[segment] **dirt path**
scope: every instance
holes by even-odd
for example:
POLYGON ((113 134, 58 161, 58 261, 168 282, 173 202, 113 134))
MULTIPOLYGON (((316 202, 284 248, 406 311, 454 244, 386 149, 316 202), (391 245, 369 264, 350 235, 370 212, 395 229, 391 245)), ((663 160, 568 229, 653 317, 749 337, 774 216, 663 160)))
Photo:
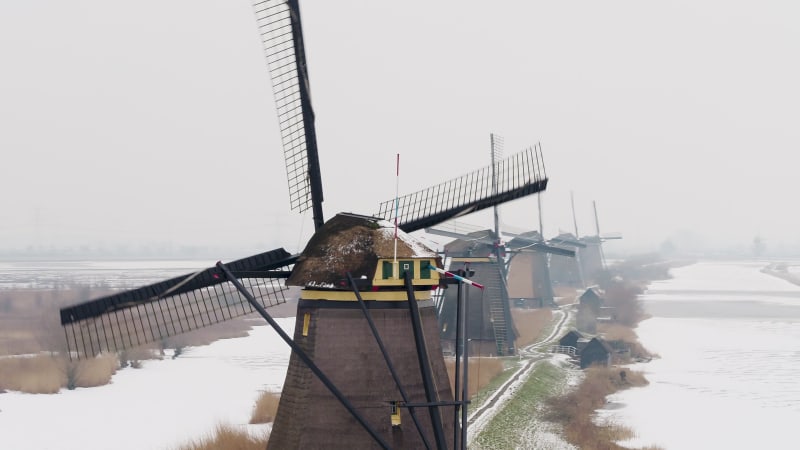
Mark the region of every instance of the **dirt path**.
POLYGON ((539 341, 522 348, 519 352, 519 357, 527 361, 480 406, 468 416, 468 445, 472 442, 508 400, 512 398, 517 390, 526 380, 537 364, 552 356, 546 350, 542 352, 539 348, 551 345, 561 335, 570 315, 568 308, 572 305, 567 305, 556 311, 560 316, 548 336, 539 341))

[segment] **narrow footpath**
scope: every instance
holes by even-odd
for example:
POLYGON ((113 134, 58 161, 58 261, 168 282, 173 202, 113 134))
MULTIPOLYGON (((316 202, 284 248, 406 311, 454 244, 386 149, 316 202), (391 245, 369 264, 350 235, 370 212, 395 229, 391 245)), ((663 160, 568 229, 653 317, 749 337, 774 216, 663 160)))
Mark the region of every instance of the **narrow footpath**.
POLYGON ((526 360, 526 362, 480 406, 468 416, 468 433, 467 442, 469 446, 475 438, 482 432, 484 428, 514 395, 539 363, 553 356, 549 351, 549 347, 555 343, 558 337, 563 333, 563 329, 570 319, 572 305, 565 305, 553 313, 559 316, 554 327, 548 336, 539 341, 519 349, 519 358, 526 360))

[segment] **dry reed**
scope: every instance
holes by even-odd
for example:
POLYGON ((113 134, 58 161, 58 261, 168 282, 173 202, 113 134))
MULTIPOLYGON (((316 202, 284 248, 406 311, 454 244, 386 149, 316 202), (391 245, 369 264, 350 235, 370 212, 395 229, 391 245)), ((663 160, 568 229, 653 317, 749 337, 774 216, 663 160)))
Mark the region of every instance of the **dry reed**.
POLYGON ((516 341, 516 347, 521 348, 536 342, 541 336, 544 330, 548 328, 552 320, 552 310, 543 308, 539 309, 527 309, 511 308, 512 318, 519 335, 516 341))
POLYGON ((235 428, 231 425, 219 424, 215 429, 212 435, 202 438, 197 441, 192 441, 186 444, 180 446, 175 450, 263 450, 267 448, 268 438, 268 434, 258 437, 253 436, 245 430, 235 428))
MULTIPOLYGON (((503 361, 497 358, 483 357, 470 357, 468 378, 469 386, 469 394, 470 398, 486 386, 497 376, 503 372, 504 368, 503 361)), ((455 360, 448 357, 445 361, 451 387, 451 391, 455 391, 455 360)))
POLYGON ((104 354, 97 357, 76 362, 71 362, 59 355, 40 354, 33 356, 0 358, 0 389, 17 391, 36 394, 46 394, 57 393, 61 388, 92 387, 107 384, 118 367, 118 360, 116 354, 104 354))
POLYGON ((67 383, 66 363, 64 359, 47 355, 39 355, 28 357, 13 357, 0 359, 0 389, 19 391, 27 393, 56 393, 67 383))
POLYGON ((278 408, 280 397, 280 393, 268 392, 263 392, 256 401, 251 414, 250 424, 260 424, 273 422, 278 408))
POLYGON ((592 367, 586 370, 583 382, 573 391, 565 395, 552 398, 548 400, 549 411, 546 419, 562 424, 564 428, 564 436, 569 442, 581 449, 614 450, 623 450, 615 442, 632 436, 632 430, 613 424, 599 426, 593 422, 594 412, 605 404, 606 396, 623 389, 646 385, 647 381, 641 373, 624 369, 604 367, 592 367))
POLYGON ((74 365, 74 387, 94 387, 108 384, 115 373, 119 365, 119 361, 116 354, 102 354, 94 358, 81 360, 76 363, 66 363, 74 365))

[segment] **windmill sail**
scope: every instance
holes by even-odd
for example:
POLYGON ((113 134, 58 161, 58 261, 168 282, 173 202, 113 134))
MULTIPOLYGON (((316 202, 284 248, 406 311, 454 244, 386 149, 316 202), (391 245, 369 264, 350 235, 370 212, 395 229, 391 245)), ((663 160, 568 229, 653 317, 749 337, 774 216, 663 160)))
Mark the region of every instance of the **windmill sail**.
POLYGON ((269 69, 276 105, 288 179, 290 207, 300 213, 312 208, 315 229, 319 229, 324 222, 322 211, 323 193, 314 122, 315 116, 311 105, 308 72, 306 61, 299 7, 296 0, 267 0, 254 2, 254 10, 269 69))
MULTIPOLYGON (((410 232, 433 226, 441 222, 545 190, 548 182, 539 148, 530 148, 495 163, 497 176, 497 190, 493 190, 493 171, 491 165, 460 177, 399 198, 397 211, 399 227, 406 232, 410 232)), ((395 214, 395 198, 381 203, 377 216, 390 220, 395 214)))
POLYGON ((564 248, 546 244, 542 240, 520 235, 514 236, 513 245, 509 244, 509 248, 511 251, 522 252, 528 251, 540 253, 546 253, 569 257, 575 257, 575 251, 564 248))
MULTIPOLYGON (((101 352, 128 349, 224 321, 249 314, 255 310, 227 280, 218 267, 207 269, 135 289, 107 296, 61 309, 61 323, 65 330, 69 353, 78 357, 95 355, 101 352)), ((283 280, 288 274, 288 268, 297 260, 282 248, 234 261, 228 265, 265 308, 285 303, 283 280)))

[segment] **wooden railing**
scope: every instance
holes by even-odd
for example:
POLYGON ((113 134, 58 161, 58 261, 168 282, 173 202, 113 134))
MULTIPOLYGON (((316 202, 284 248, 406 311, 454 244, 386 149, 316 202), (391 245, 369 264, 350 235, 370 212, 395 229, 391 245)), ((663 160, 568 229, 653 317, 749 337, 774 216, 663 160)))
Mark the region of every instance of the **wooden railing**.
POLYGON ((577 352, 577 351, 576 347, 570 346, 555 345, 550 348, 550 352, 553 353, 561 353, 566 354, 572 356, 576 356, 577 352))

